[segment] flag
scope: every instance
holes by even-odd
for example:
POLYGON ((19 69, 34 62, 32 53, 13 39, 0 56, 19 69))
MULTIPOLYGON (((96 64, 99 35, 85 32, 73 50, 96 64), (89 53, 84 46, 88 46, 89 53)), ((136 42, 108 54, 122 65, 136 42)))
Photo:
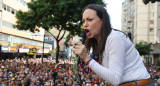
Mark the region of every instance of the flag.
POLYGON ((59 64, 58 62, 55 66, 55 69, 53 70, 57 70, 61 67, 65 65, 59 65, 59 64))
MULTIPOLYGON (((80 60, 79 65, 83 70, 83 72, 84 70, 86 74, 87 73, 92 72, 91 68, 87 67, 88 68, 84 68, 84 64, 85 64, 82 60, 81 62, 80 60)), ((96 62, 99 62, 99 58, 96 54, 93 58, 93 53, 91 53, 90 56, 90 58, 94 59, 96 62)))
POLYGON ((53 70, 58 70, 59 68, 59 64, 58 62, 55 66, 55 69, 53 70))
POLYGON ((90 58, 94 59, 96 62, 99 62, 99 58, 96 54, 93 58, 93 53, 91 53, 90 56, 90 58))

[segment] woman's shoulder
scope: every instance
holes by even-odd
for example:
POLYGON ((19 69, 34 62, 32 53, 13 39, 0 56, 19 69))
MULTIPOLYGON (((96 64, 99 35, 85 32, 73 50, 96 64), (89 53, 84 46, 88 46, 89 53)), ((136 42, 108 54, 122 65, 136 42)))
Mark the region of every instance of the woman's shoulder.
POLYGON ((108 35, 108 39, 117 38, 126 38, 128 36, 123 32, 119 30, 113 29, 112 30, 109 36, 108 35))

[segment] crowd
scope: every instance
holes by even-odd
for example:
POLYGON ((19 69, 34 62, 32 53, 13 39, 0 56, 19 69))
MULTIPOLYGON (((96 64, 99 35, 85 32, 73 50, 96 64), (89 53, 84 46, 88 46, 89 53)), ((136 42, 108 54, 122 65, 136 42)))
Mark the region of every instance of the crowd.
MULTIPOLYGON (((43 64, 42 61, 40 58, 32 58, 28 59, 20 58, 22 59, 18 58, 16 59, 11 59, 1 60, 0 63, 0 86, 78 86, 78 84, 75 80, 76 77, 72 69, 73 65, 73 60, 70 61, 69 59, 65 60, 60 59, 59 62, 60 63, 58 67, 60 68, 56 69, 58 68, 55 68, 56 64, 54 58, 53 60, 51 59, 43 58, 43 64)), ((79 68, 79 73, 81 76, 82 85, 88 86, 95 85, 93 86, 100 85, 102 86, 107 84, 108 83, 100 79, 97 75, 92 72, 86 73, 85 72, 82 68, 79 68)))
MULTIPOLYGON (((59 66, 57 66, 59 68, 54 67, 56 66, 56 64, 54 59, 47 58, 43 58, 43 64, 42 61, 40 58, 33 58, 27 59, 21 58, 17 58, 15 59, 11 59, 1 60, 0 63, 0 86, 78 86, 78 83, 75 81, 76 77, 72 69, 73 65, 73 60, 68 59, 64 60, 65 59, 59 59, 59 66)), ((82 68, 79 68, 79 73, 81 76, 81 78, 82 86, 111 86, 111 85, 97 76, 93 71, 91 72, 86 73, 82 68)), ((158 77, 160 73, 159 73, 157 68, 155 66, 151 65, 146 67, 152 76, 152 79, 156 81, 159 77, 158 77)))
POLYGON ((160 86, 160 71, 158 67, 154 64, 145 64, 146 67, 151 76, 152 80, 155 84, 155 86, 160 86))

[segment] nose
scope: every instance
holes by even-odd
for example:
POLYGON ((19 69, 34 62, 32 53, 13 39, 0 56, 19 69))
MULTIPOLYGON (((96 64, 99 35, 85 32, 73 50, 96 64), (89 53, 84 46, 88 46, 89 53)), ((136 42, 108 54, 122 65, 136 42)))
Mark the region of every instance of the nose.
POLYGON ((86 22, 84 22, 83 25, 83 27, 88 27, 88 23, 86 22))

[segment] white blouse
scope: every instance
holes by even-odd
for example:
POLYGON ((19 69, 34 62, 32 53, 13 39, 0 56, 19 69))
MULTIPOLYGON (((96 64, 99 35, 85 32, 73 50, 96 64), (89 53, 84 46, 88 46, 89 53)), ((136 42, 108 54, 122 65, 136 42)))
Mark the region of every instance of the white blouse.
POLYGON ((102 65, 101 65, 94 60, 92 59, 89 64, 89 66, 95 73, 108 82, 116 86, 122 83, 132 81, 145 79, 150 78, 150 74, 147 71, 143 63, 142 59, 139 54, 139 53, 135 48, 133 44, 130 40, 129 37, 125 37, 127 36, 123 33, 118 31, 112 30, 111 34, 108 37, 106 42, 105 49, 103 53, 102 61, 102 65))

